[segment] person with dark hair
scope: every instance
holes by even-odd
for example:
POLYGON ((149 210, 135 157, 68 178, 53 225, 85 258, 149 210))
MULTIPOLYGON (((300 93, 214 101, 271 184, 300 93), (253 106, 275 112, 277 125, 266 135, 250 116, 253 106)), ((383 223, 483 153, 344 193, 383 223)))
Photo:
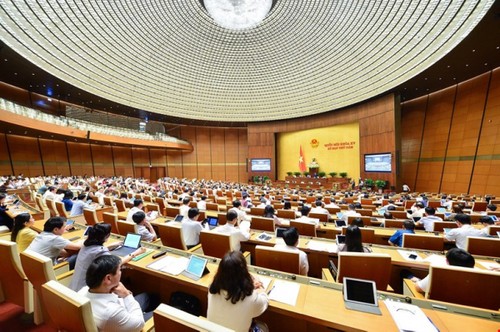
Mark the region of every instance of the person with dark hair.
POLYGON ((238 332, 248 332, 252 324, 252 319, 260 315, 267 309, 269 301, 261 282, 250 275, 247 268, 247 263, 241 252, 235 251, 227 253, 223 258, 220 263, 211 285, 209 286, 208 299, 207 316, 208 320, 224 326, 238 332))
POLYGON ((50 217, 45 223, 43 232, 42 232, 36 236, 27 249, 36 252, 49 258, 56 264, 58 263, 58 259, 60 256, 69 263, 70 269, 73 269, 77 258, 77 254, 71 255, 66 250, 79 251, 82 245, 81 241, 76 242, 72 242, 61 236, 66 230, 66 217, 50 217))
POLYGON ((394 218, 391 212, 387 211, 385 212, 384 213, 384 219, 394 219, 394 218))
POLYGON ((86 207, 87 209, 92 208, 92 206, 86 202, 87 196, 87 195, 83 193, 78 195, 77 199, 73 204, 71 209, 70 216, 76 216, 83 215, 83 211, 86 207))
POLYGON ((146 215, 143 211, 139 211, 133 214, 132 218, 133 222, 137 225, 136 230, 137 228, 137 233, 141 235, 141 240, 144 241, 151 242, 156 240, 157 236, 155 231, 150 222, 146 220, 146 215))
POLYGON ((188 249, 189 249, 199 244, 199 236, 201 231, 203 227, 201 223, 198 219, 200 215, 198 208, 190 208, 188 212, 188 218, 183 220, 181 224, 182 233, 183 235, 184 241, 188 249))
POLYGON ((423 217, 425 212, 425 207, 423 202, 419 201, 414 204, 413 205, 410 210, 407 211, 407 218, 410 219, 415 220, 416 218, 420 218, 419 219, 423 217))
POLYGON ((420 226, 422 225, 427 232, 433 232, 434 230, 434 223, 437 222, 443 222, 442 218, 435 216, 435 209, 432 207, 425 207, 424 210, 424 215, 421 219, 416 222, 416 226, 420 226))
POLYGON ((191 199, 188 195, 188 197, 184 197, 182 200, 182 204, 179 208, 179 214, 186 218, 188 217, 188 212, 190 208, 190 205, 191 199))
POLYGON ((352 226, 356 226, 360 228, 366 227, 365 226, 363 220, 361 217, 357 217, 353 219, 350 225, 352 226))
POLYGON ((275 226, 280 226, 282 225, 280 220, 275 213, 274 207, 271 205, 266 205, 264 208, 264 215, 262 215, 266 218, 272 218, 274 221, 275 226))
POLYGON ((458 214, 454 217, 458 228, 452 229, 445 234, 445 241, 455 241, 456 248, 465 249, 467 242, 467 237, 473 236, 474 237, 481 237, 485 235, 480 230, 475 228, 471 225, 471 220, 469 215, 465 214, 458 214))
POLYGON ((480 230, 483 234, 483 236, 489 237, 490 235, 490 226, 496 225, 495 224, 495 222, 490 215, 485 215, 480 218, 479 221, 484 227, 480 230))
POLYGON ((295 219, 295 221, 307 223, 312 223, 316 225, 316 229, 320 227, 320 220, 316 218, 311 218, 309 217, 309 213, 312 211, 310 207, 306 205, 303 205, 300 211, 301 215, 300 217, 295 219))
MULTIPOLYGON (((84 242, 76 261, 73 277, 70 283, 69 287, 75 291, 79 290, 86 285, 85 280, 88 267, 97 257, 110 254, 108 247, 104 246, 104 244, 108 239, 111 233, 111 225, 106 223, 97 223, 89 229, 87 238, 84 242)), ((143 247, 137 248, 137 250, 130 254, 121 258, 121 264, 126 264, 133 258, 145 252, 147 250, 143 247)))
POLYGON ((5 202, 6 196, 5 194, 0 194, 0 226, 6 226, 10 231, 13 227, 14 220, 7 214, 8 209, 4 202, 5 202))
POLYGON ((486 212, 495 212, 497 210, 497 206, 495 204, 489 203, 488 205, 487 203, 486 212))
POLYGON ((94 259, 87 269, 86 276, 86 286, 81 289, 78 293, 83 296, 87 297, 90 301, 95 322, 99 331, 104 332, 119 331, 138 332, 144 327, 145 321, 152 317, 153 311, 160 303, 158 296, 151 294, 142 293, 134 297, 132 293, 121 282, 121 258, 111 255, 103 255, 94 259))
POLYGON ((28 213, 21 213, 14 218, 14 222, 11 235, 11 241, 17 243, 18 253, 24 251, 31 243, 38 233, 30 228, 34 223, 34 218, 28 213))
POLYGON ((341 218, 341 219, 347 223, 348 221, 348 217, 351 216, 357 217, 361 217, 361 214, 357 212, 356 213, 356 208, 354 204, 349 204, 348 206, 348 210, 345 212, 343 214, 341 218))
POLYGON ((403 237, 405 233, 414 234, 415 225, 413 221, 411 220, 404 220, 402 229, 398 230, 390 237, 388 241, 389 245, 394 246, 402 247, 402 245, 403 237))
POLYGON ((128 211, 126 221, 132 223, 133 221, 132 217, 136 212, 143 211, 143 201, 140 199, 134 199, 133 203, 133 207, 128 211))
POLYGON ((308 261, 307 254, 301 250, 297 248, 299 241, 299 234, 298 230, 294 227, 290 227, 283 232, 283 239, 286 244, 275 244, 275 248, 285 251, 297 252, 299 253, 300 269, 300 274, 306 276, 308 275, 309 266, 308 261))
POLYGON ((66 211, 70 211, 72 210, 73 202, 73 192, 70 190, 66 190, 65 192, 64 190, 64 195, 62 201, 63 204, 64 202, 64 206, 66 211))
POLYGON ((201 211, 206 211, 206 201, 207 197, 206 195, 202 195, 200 199, 197 203, 197 208, 201 211))
POLYGON ((354 225, 349 225, 346 230, 345 243, 338 245, 339 252, 371 252, 369 248, 363 246, 362 241, 362 235, 359 227, 354 225))
POLYGON ((240 241, 246 241, 250 238, 249 227, 249 222, 243 222, 240 226, 236 226, 238 221, 238 215, 236 211, 231 209, 226 213, 226 218, 227 222, 223 225, 216 228, 213 231, 224 234, 230 234, 231 250, 236 251, 240 251, 241 247, 240 241))
MULTIPOLYGON (((449 265, 454 266, 466 267, 470 268, 474 268, 475 264, 475 260, 473 256, 465 250, 457 248, 451 248, 446 254, 446 260, 449 265)), ((419 278, 413 277, 410 279, 415 283, 415 287, 417 291, 425 294, 428 290, 430 279, 428 274, 424 279, 420 280, 419 278)), ((435 285, 438 287, 440 285, 435 285)))
POLYGON ((328 210, 324 208, 324 205, 322 201, 320 200, 316 200, 315 205, 315 207, 312 207, 310 212, 315 213, 320 213, 328 215, 327 220, 331 219, 330 218, 330 214, 328 210))
POLYGON ((237 199, 232 202, 233 207, 230 209, 228 210, 236 212, 238 216, 238 224, 248 219, 245 211, 244 211, 241 203, 242 202, 237 199))
POLYGON ((65 194, 57 194, 57 192, 58 188, 55 186, 49 186, 47 190, 42 197, 43 202, 45 202, 47 198, 48 199, 55 201, 61 201, 64 195, 65 194))

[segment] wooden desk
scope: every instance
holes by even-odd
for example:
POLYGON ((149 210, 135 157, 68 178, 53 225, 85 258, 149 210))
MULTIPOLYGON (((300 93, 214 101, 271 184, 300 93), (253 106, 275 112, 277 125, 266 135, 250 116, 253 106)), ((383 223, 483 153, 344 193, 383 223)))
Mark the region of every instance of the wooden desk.
POLYGON ((44 217, 44 212, 37 209, 31 206, 22 200, 19 196, 15 195, 13 199, 6 202, 6 207, 7 205, 8 210, 6 211, 7 215, 13 219, 19 214, 24 213, 30 213, 33 218, 36 219, 43 219, 44 217), (12 204, 17 198, 20 202, 16 205, 12 204))
MULTIPOLYGON (((271 331, 327 331, 333 329, 345 331, 397 331, 397 328, 383 301, 380 301, 381 316, 348 310, 344 306, 340 285, 316 279, 297 277, 296 282, 300 284, 300 289, 296 305, 292 306, 271 300, 268 310, 258 319, 263 320, 269 327, 271 331)), ((152 254, 138 261, 129 263, 130 269, 124 270, 122 280, 129 283, 129 287, 136 293, 146 291, 159 293, 162 302, 168 303, 171 293, 175 291, 183 291, 198 297, 202 304, 202 314, 206 316, 208 286, 209 286, 217 269, 217 260, 211 261, 208 265, 210 273, 203 277, 198 281, 194 281, 181 275, 173 276, 147 268, 147 264, 153 263, 152 254)), ((466 330, 497 330, 499 322, 489 319, 482 319, 471 316, 458 316, 454 314, 432 309, 432 301, 420 300, 420 306, 424 307, 423 310, 432 320, 441 331, 466 330)), ((290 277, 290 275, 277 273, 270 270, 249 267, 250 270, 279 279, 290 277)), ((476 314, 491 317, 497 313, 493 311, 471 309, 476 314)), ((386 293, 379 293, 382 298, 390 297, 397 300, 403 300, 403 296, 393 296, 386 293)))

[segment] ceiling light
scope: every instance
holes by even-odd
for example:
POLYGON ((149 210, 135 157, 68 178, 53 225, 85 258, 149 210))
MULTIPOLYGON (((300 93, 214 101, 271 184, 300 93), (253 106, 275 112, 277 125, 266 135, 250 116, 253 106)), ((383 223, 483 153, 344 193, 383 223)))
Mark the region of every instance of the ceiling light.
POLYGON ((272 6, 272 0, 204 0, 204 4, 209 14, 219 26, 229 29, 236 30, 250 29, 260 24, 268 14, 272 6))

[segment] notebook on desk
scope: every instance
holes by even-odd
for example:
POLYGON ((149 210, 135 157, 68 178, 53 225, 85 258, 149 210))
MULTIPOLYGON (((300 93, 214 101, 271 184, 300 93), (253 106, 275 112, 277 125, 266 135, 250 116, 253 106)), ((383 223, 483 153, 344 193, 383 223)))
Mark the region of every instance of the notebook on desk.
POLYGON ((344 277, 343 280, 343 293, 345 306, 347 309, 360 311, 380 315, 382 314, 378 306, 378 300, 376 290, 376 285, 374 281, 359 279, 344 277))
POLYGON ((111 254, 122 257, 128 255, 132 253, 140 247, 141 235, 139 234, 132 233, 128 233, 124 240, 123 245, 119 246, 115 249, 111 251, 111 254))

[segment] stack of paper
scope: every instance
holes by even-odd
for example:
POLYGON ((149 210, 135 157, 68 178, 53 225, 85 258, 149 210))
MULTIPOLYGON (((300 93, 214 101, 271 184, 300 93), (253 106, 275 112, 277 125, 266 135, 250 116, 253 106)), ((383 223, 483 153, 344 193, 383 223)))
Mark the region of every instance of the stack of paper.
POLYGON ((414 305, 394 301, 386 300, 385 304, 387 307, 399 330, 400 331, 427 332, 439 332, 439 331, 429 318, 425 314, 420 308, 414 305))
POLYGON ((431 254, 433 255, 431 255, 424 259, 424 261, 431 263, 429 264, 440 265, 446 265, 446 257, 443 255, 431 254))
POLYGON ((159 260, 148 265, 147 267, 155 270, 165 272, 172 275, 178 275, 184 271, 188 265, 189 259, 184 257, 167 256, 159 260))
POLYGON ((296 305, 296 303, 300 288, 300 284, 293 282, 289 282, 281 280, 275 280, 271 289, 268 293, 269 299, 294 306, 296 305))
POLYGON ((338 252, 338 246, 334 243, 320 241, 314 240, 310 240, 307 244, 307 248, 311 250, 324 251, 333 253, 338 252))

